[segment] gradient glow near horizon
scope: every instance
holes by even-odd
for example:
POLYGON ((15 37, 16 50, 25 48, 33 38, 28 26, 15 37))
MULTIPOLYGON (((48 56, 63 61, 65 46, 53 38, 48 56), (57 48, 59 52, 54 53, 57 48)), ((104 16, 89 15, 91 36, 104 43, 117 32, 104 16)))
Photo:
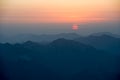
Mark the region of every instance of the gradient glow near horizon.
POLYGON ((120 11, 117 4, 120 1, 114 0, 4 0, 4 1, 0 3, 4 4, 0 6, 0 10, 4 12, 1 15, 0 13, 0 17, 2 21, 2 22, 15 23, 73 23, 92 22, 94 21, 99 22, 104 21, 102 22, 109 21, 115 21, 119 20, 119 16, 118 16, 120 11))

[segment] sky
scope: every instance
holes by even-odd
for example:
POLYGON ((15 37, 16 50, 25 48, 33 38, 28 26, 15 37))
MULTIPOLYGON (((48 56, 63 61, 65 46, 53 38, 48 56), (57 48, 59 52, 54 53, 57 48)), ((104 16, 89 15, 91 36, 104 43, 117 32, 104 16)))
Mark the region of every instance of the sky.
POLYGON ((4 12, 0 16, 1 17, 3 22, 16 23, 51 23, 72 23, 70 22, 74 23, 91 22, 95 21, 99 22, 100 21, 113 21, 118 20, 118 15, 120 11, 117 5, 119 1, 117 0, 5 0, 1 1, 2 7, 1 5, 1 10, 4 12))
POLYGON ((81 34, 82 32, 84 33, 104 31, 114 32, 115 33, 119 33, 120 26, 119 28, 120 22, 119 24, 120 18, 119 14, 120 12, 119 5, 120 1, 118 0, 0 0, 0 18, 1 32, 5 34, 17 34, 18 32, 21 33, 48 33, 67 32, 71 32, 71 29, 75 30, 77 33, 76 28, 81 34))

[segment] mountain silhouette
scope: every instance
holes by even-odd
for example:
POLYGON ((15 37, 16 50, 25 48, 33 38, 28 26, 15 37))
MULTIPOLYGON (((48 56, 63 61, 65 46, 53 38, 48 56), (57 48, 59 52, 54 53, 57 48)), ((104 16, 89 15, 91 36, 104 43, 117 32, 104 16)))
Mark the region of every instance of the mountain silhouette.
POLYGON ((108 35, 113 37, 120 38, 120 35, 111 33, 109 32, 100 32, 96 33, 90 34, 90 36, 97 36, 108 35))
POLYGON ((15 43, 22 43, 28 41, 39 42, 43 43, 47 43, 55 40, 61 38, 70 39, 74 39, 79 37, 81 35, 79 35, 75 33, 62 33, 58 34, 44 34, 40 35, 28 34, 22 34, 10 37, 2 38, 0 41, 0 42, 4 42, 15 43))
POLYGON ((74 40, 88 45, 90 45, 98 49, 105 50, 105 51, 114 52, 115 55, 115 53, 119 54, 120 52, 120 38, 118 38, 107 35, 95 36, 92 35, 87 37, 82 37, 81 39, 81 37, 74 40))
POLYGON ((115 80, 117 74, 118 76, 119 74, 119 68, 116 68, 119 66, 117 66, 119 62, 115 59, 118 57, 113 54, 110 54, 106 52, 95 48, 90 45, 79 42, 78 41, 61 38, 59 38, 49 43, 44 45, 36 42, 29 41, 22 43, 13 44, 5 43, 0 44, 0 52, 2 52, 0 55, 1 56, 2 56, 6 67, 4 68, 8 71, 6 73, 11 80, 89 80, 98 80, 96 79, 103 80, 115 80))

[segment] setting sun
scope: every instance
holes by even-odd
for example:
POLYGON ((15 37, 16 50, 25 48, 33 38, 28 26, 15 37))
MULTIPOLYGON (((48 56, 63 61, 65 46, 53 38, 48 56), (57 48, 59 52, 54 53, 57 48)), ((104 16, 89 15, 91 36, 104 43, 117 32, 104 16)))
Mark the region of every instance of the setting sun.
POLYGON ((76 24, 75 23, 72 27, 73 30, 78 30, 78 25, 76 24))

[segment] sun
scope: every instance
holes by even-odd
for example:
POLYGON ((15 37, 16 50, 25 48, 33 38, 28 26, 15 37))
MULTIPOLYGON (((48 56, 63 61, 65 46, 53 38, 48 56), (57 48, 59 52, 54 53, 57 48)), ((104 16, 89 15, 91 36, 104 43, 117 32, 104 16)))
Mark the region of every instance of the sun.
POLYGON ((78 30, 78 26, 79 25, 75 24, 72 26, 72 30, 78 30))

